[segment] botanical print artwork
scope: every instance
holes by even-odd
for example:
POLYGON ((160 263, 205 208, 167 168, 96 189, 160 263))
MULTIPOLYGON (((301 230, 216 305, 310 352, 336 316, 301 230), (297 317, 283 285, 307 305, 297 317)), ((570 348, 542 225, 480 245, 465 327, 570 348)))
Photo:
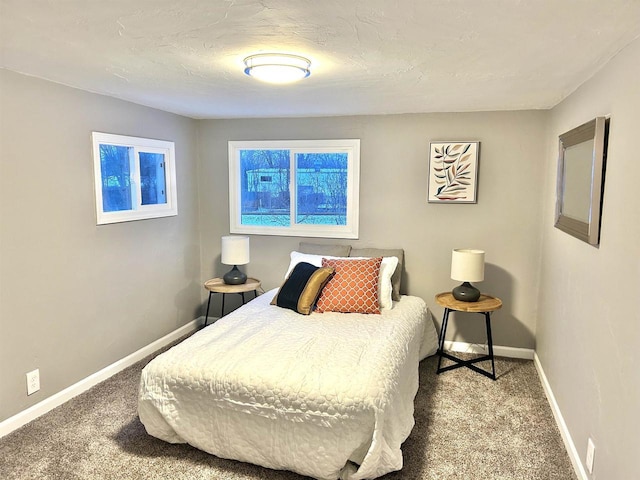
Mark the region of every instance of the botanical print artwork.
POLYGON ((430 144, 429 184, 428 193, 428 202, 456 203, 476 203, 476 188, 479 142, 435 142, 430 144))

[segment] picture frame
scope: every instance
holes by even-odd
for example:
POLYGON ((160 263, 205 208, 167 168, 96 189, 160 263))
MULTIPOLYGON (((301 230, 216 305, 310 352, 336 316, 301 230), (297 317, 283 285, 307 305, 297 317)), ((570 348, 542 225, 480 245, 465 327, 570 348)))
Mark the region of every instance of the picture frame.
POLYGON ((430 143, 428 190, 427 203, 463 203, 472 204, 477 203, 477 185, 480 142, 476 141, 436 141, 430 143))

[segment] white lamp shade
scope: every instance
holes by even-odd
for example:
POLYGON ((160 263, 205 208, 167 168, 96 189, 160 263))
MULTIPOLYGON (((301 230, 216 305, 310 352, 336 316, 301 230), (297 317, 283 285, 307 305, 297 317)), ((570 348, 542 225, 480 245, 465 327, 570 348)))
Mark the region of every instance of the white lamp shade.
POLYGON ((249 237, 243 236, 222 236, 221 253, 221 263, 228 265, 244 265, 249 263, 250 259, 250 248, 249 237))
POLYGON ((481 250, 467 249, 455 249, 452 251, 451 274, 451 279, 466 282, 478 282, 484 280, 484 260, 485 252, 481 250))

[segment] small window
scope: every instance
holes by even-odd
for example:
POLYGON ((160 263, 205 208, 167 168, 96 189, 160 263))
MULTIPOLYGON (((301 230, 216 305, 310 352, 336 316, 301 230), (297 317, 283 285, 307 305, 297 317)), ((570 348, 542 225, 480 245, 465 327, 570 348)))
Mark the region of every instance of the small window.
POLYGON ((359 152, 359 140, 317 140, 313 141, 229 141, 230 183, 230 233, 236 233, 341 238, 358 238, 359 152))
POLYGON ((173 142, 93 132, 93 145, 97 222, 97 225, 177 215, 177 203, 175 173, 175 148, 173 142))

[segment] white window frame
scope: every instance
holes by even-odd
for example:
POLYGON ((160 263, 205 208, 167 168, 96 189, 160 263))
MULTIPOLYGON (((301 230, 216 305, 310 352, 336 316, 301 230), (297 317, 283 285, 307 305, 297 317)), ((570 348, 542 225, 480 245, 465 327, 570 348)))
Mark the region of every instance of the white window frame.
POLYGON ((178 215, 175 164, 175 146, 174 142, 98 132, 92 132, 97 225, 173 216, 178 215), (132 198, 132 209, 109 212, 103 211, 102 171, 101 173, 100 145, 105 144, 133 148, 131 159, 130 181, 132 198), (140 152, 155 153, 160 153, 164 155, 166 203, 162 204, 143 205, 140 185, 140 162, 136 161, 140 152))
POLYGON ((359 234, 359 188, 360 166, 360 139, 342 139, 336 140, 244 141, 228 141, 229 167, 229 197, 230 219, 230 233, 285 236, 296 236, 357 239, 359 234), (288 227, 276 226, 241 225, 241 190, 240 167, 240 150, 257 150, 267 149, 274 150, 291 150, 289 191, 292 223, 288 227), (323 225, 295 224, 296 212, 295 153, 326 153, 347 153, 347 206, 346 225, 323 225))

